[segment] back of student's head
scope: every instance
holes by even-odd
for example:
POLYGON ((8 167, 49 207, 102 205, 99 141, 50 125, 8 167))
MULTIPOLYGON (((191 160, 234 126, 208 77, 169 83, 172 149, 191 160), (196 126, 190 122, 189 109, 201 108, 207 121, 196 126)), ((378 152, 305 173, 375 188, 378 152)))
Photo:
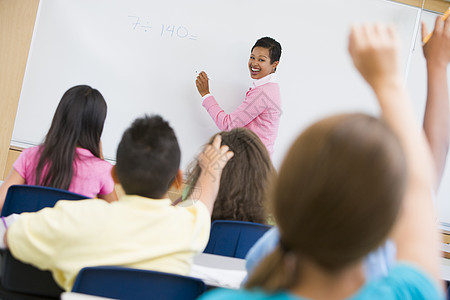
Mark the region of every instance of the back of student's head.
POLYGON ((359 261, 372 250, 384 242, 396 219, 405 190, 406 165, 402 149, 396 137, 387 125, 378 119, 362 114, 337 115, 326 119, 311 126, 294 142, 283 163, 274 189, 273 202, 275 216, 280 232, 280 244, 273 253, 262 263, 248 283, 249 287, 261 286, 267 290, 273 290, 290 288, 301 279, 302 260, 307 260, 324 270, 331 273, 337 272, 359 261), (292 257, 291 253, 297 258, 293 272, 286 271, 286 257, 292 257))
POLYGON ((72 180, 73 170, 73 161, 76 154, 76 147, 84 148, 88 150, 96 157, 100 157, 100 138, 102 133, 107 111, 107 106, 103 97, 99 91, 86 85, 79 85, 71 88, 64 93, 59 103, 53 118, 51 125, 41 149, 41 153, 36 172, 36 184, 40 184, 57 188, 68 189, 72 180), (48 171, 43 172, 45 165, 48 165, 48 171))
POLYGON ((118 178, 126 194, 131 194, 156 199, 160 199, 164 196, 175 179, 180 166, 181 153, 175 133, 167 121, 156 115, 157 116, 147 116, 135 120, 131 126, 126 130, 118 147, 117 154, 116 170, 118 178))
MULTIPOLYGON (((253 131, 243 128, 237 128, 230 131, 226 131, 219 133, 222 138, 222 144, 227 145, 234 154, 233 158, 229 160, 222 172, 219 191, 214 206, 212 216, 212 220, 235 220, 262 223, 267 223, 266 201, 266 193, 275 176, 275 171, 266 148, 259 138, 253 131)), ((200 167, 196 161, 186 181, 190 187, 194 187, 200 173, 200 167)), ((208 144, 212 144, 215 134, 210 140, 208 144)))
POLYGON ((271 63, 273 63, 280 60, 282 49, 281 44, 274 39, 270 37, 263 37, 259 39, 258 39, 254 45, 251 49, 252 52, 255 47, 260 47, 265 48, 269 50, 270 62, 271 63))

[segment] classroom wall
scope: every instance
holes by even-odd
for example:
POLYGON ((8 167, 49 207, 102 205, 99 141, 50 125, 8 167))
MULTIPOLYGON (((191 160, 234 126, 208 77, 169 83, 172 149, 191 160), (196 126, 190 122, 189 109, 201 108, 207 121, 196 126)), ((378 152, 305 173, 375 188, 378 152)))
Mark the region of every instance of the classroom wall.
MULTIPOLYGON (((34 26, 39 0, 0 0, 0 67, 0 93, 1 97, 0 106, 0 118, 1 122, 0 131, 0 180, 3 180, 8 174, 12 164, 18 154, 19 149, 10 149, 10 145, 20 93, 34 26)), ((443 0, 426 0, 424 6, 425 9, 441 12, 448 8, 449 3, 443 0)), ((422 0, 398 0, 398 2, 415 6, 422 7, 422 0)))
POLYGON ((8 175, 15 161, 16 161, 20 154, 22 150, 21 148, 11 147, 10 146, 8 153, 4 170, 3 174, 3 178, 7 178, 8 175))
POLYGON ((0 118, 1 122, 0 131, 0 175, 2 180, 7 161, 12 133, 23 79, 34 26, 39 0, 0 0, 0 79, 0 118))

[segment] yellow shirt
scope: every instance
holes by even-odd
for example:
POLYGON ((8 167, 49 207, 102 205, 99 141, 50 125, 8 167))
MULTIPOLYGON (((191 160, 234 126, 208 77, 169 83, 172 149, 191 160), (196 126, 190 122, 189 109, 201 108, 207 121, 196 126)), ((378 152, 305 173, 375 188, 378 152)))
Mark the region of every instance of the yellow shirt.
POLYGON ((66 290, 70 291, 78 272, 85 266, 111 265, 153 270, 187 275, 194 255, 203 250, 208 241, 210 228, 210 215, 204 204, 198 201, 189 207, 173 207, 169 199, 155 200, 137 196, 123 196, 118 202, 108 203, 103 200, 92 199, 79 201, 59 201, 54 208, 46 208, 36 213, 23 213, 9 229, 7 237, 10 250, 16 258, 44 270, 50 270, 56 282, 66 290))

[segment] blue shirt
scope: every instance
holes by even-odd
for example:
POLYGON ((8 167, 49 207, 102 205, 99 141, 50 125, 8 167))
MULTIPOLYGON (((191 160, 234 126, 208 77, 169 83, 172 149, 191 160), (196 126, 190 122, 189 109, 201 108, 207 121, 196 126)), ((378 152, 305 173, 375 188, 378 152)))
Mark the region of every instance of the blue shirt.
MULTIPOLYGON (((411 265, 402 263, 392 267, 387 276, 373 280, 367 283, 354 295, 347 299, 352 300, 367 300, 372 299, 395 300, 410 300, 433 299, 444 299, 443 293, 429 277, 417 268, 411 265)), ((237 290, 217 289, 203 295, 198 299, 205 300, 218 300, 227 299, 240 300, 249 299, 258 300, 262 299, 271 300, 305 300, 307 299, 285 292, 281 292, 273 294, 268 294, 260 290, 237 290)))
MULTIPOLYGON (((387 275, 390 268, 395 263, 396 251, 395 244, 389 240, 377 249, 371 252, 364 260, 364 268, 366 280, 370 280, 387 275)), ((246 268, 249 275, 253 271, 257 264, 265 257, 274 250, 279 241, 279 232, 277 228, 273 227, 261 237, 249 251, 246 257, 246 268)))

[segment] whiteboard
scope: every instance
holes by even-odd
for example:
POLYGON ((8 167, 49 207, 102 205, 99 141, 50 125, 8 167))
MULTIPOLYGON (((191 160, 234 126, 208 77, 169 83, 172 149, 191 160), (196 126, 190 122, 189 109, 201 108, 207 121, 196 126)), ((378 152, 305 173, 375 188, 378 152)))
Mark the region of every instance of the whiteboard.
MULTIPOLYGON (((400 33, 405 74, 418 118, 423 119, 426 95, 426 70, 419 39, 415 46, 421 16, 433 28, 435 14, 425 12, 421 14, 419 9, 383 0, 348 0, 344 1, 322 0, 277 0, 233 0, 225 1, 203 0, 178 0, 157 2, 144 0, 41 0, 35 26, 12 139, 12 146, 27 147, 40 144, 49 128, 54 111, 63 93, 74 85, 87 84, 99 89, 108 103, 108 114, 102 138, 105 157, 114 162, 116 148, 123 132, 135 118, 148 114, 159 113, 170 122, 177 134, 182 151, 182 170, 192 160, 201 147, 218 129, 202 106, 194 82, 197 71, 206 70, 211 78, 211 90, 224 110, 231 113, 242 101, 251 81, 247 67, 251 47, 257 39, 263 36, 272 36, 282 44, 283 52, 277 74, 282 96, 282 110, 279 133, 273 157, 274 165, 278 167, 291 143, 304 128, 318 119, 333 113, 352 111, 361 111, 376 114, 378 110, 373 94, 354 69, 347 51, 347 39, 350 25, 356 22, 382 21, 396 24, 400 33)), ((437 197, 439 220, 450 223, 450 158, 437 197)))
POLYGON ((49 127, 55 109, 63 93, 73 85, 87 84, 100 90, 108 104, 108 113, 102 138, 104 154, 107 159, 114 160, 116 148, 123 132, 134 119, 145 114, 160 114, 169 121, 176 131, 182 150, 182 169, 198 152, 200 147, 218 130, 203 107, 194 82, 197 71, 206 70, 211 78, 211 91, 226 112, 232 112, 242 101, 251 81, 247 67, 251 47, 257 39, 263 36, 271 36, 281 42, 283 52, 277 74, 281 89, 282 111, 278 138, 275 144, 274 163, 278 167, 292 141, 304 127, 324 115, 347 110, 376 112, 376 105, 371 92, 353 68, 347 49, 347 40, 350 24, 357 22, 383 21, 397 24, 402 40, 404 63, 406 69, 418 17, 419 9, 382 0, 348 0, 344 1, 322 0, 307 1, 279 0, 275 3, 268 0, 231 0, 227 1, 197 0, 150 1, 144 0, 70 0, 60 1, 41 0, 26 69, 12 141, 12 145, 26 147, 41 143, 49 127))

